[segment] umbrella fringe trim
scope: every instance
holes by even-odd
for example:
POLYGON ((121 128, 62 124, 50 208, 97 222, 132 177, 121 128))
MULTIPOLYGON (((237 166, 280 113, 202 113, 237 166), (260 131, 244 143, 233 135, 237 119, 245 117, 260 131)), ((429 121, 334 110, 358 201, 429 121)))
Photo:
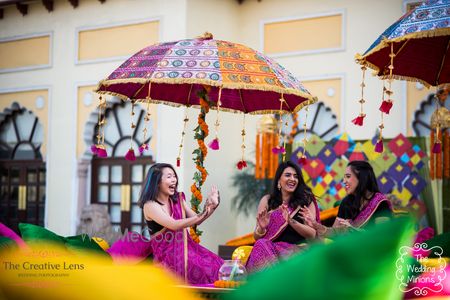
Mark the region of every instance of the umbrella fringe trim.
MULTIPOLYGON (((286 95, 294 95, 299 96, 305 98, 312 101, 315 97, 307 92, 300 91, 296 89, 290 88, 285 88, 268 85, 243 84, 239 84, 231 83, 223 84, 219 82, 210 80, 186 79, 158 79, 152 78, 148 79, 140 78, 127 78, 123 79, 101 80, 94 91, 94 92, 104 94, 113 94, 108 91, 102 91, 100 90, 102 86, 109 86, 114 84, 137 83, 145 84, 149 82, 156 84, 160 83, 173 84, 189 84, 208 85, 216 87, 222 87, 222 91, 225 89, 243 89, 265 91, 269 91, 286 95)), ((121 98, 129 98, 128 96, 122 95, 121 98)))
MULTIPOLYGON (((393 39, 384 39, 368 53, 362 55, 358 53, 355 55, 355 59, 358 64, 365 65, 373 69, 380 78, 385 79, 389 77, 389 75, 378 75, 380 68, 374 64, 367 60, 367 57, 387 47, 392 43, 396 43, 412 39, 417 39, 435 37, 450 35, 450 28, 438 28, 440 29, 431 30, 420 32, 413 33, 406 35, 393 39)), ((428 88, 433 85, 418 78, 407 76, 397 75, 393 75, 394 79, 402 80, 406 80, 414 82, 420 82, 428 88)))
POLYGON ((362 55, 358 53, 356 56, 363 60, 374 53, 379 51, 384 48, 389 46, 389 44, 393 42, 396 43, 401 42, 405 40, 425 38, 436 37, 450 35, 450 27, 446 28, 441 28, 430 30, 420 32, 416 32, 405 35, 392 39, 383 38, 379 44, 372 49, 367 53, 362 55))
MULTIPOLYGON (((312 98, 312 99, 304 101, 295 107, 293 111, 287 111, 290 113, 296 113, 306 106, 316 103, 318 100, 317 96, 312 98)), ((168 101, 162 100, 150 99, 150 103, 159 104, 163 104, 174 107, 178 107, 187 106, 184 104, 176 103, 168 101)), ((259 110, 251 112, 246 113, 252 115, 269 114, 273 114, 281 112, 279 109, 270 109, 268 110, 259 110)), ((113 96, 119 97, 122 101, 126 101, 130 98, 122 94, 108 91, 100 91, 96 90, 95 92, 99 94, 107 94, 113 96)), ((234 113, 243 113, 242 111, 228 108, 221 106, 220 109, 222 111, 234 113)), ((149 100, 144 98, 145 99, 134 99, 138 102, 143 102, 149 100)), ((189 107, 200 108, 200 105, 189 105, 189 107)), ((214 109, 217 107, 212 104, 210 108, 214 109)))

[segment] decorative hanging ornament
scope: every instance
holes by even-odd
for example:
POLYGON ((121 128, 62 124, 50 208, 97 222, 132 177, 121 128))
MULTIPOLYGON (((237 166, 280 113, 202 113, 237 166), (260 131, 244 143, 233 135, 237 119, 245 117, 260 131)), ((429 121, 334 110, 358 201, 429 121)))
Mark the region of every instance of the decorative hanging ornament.
POLYGON ((139 148, 139 152, 142 156, 144 152, 149 149, 149 146, 147 142, 148 125, 150 120, 151 115, 150 110, 150 106, 151 98, 150 94, 151 88, 151 81, 149 84, 148 91, 148 95, 146 99, 147 104, 146 109, 146 114, 144 118, 144 127, 142 131, 143 136, 141 145, 139 148))
POLYGON ((245 138, 246 134, 245 129, 245 114, 243 114, 243 128, 241 132, 242 140, 241 148, 242 152, 242 156, 241 160, 237 163, 237 167, 240 171, 241 170, 247 167, 247 163, 245 159, 245 147, 246 149, 245 142, 245 138))
POLYGON ((132 104, 131 109, 131 123, 130 128, 131 126, 130 141, 130 147, 125 156, 125 159, 129 161, 135 161, 136 159, 136 158, 133 147, 133 133, 136 127, 135 123, 134 122, 134 117, 135 113, 134 111, 135 105, 135 101, 131 101, 132 104))
POLYGON ((308 141, 307 138, 307 120, 309 109, 308 105, 305 109, 305 120, 303 124, 303 140, 302 138, 303 146, 303 150, 297 162, 301 165, 305 165, 307 161, 306 154, 306 149, 308 141))
POLYGON ((218 130, 220 125, 219 114, 221 103, 221 99, 222 87, 220 87, 219 90, 218 96, 218 100, 216 104, 217 109, 216 114, 216 120, 214 125, 215 127, 215 137, 208 145, 209 148, 213 150, 219 150, 220 146, 219 145, 218 130))
POLYGON ((384 96, 382 102, 379 108, 379 110, 383 113, 389 114, 391 109, 393 105, 392 94, 393 94, 392 87, 393 76, 394 62, 395 55, 394 52, 393 43, 391 43, 391 53, 389 54, 390 60, 390 65, 388 66, 389 72, 388 85, 388 89, 385 90, 385 94, 389 97, 386 99, 384 99, 384 96))
POLYGON ((365 101, 364 98, 365 78, 365 73, 367 69, 366 65, 365 64, 361 66, 362 74, 362 81, 360 85, 361 87, 361 98, 358 102, 360 103, 360 114, 356 118, 352 120, 352 123, 358 126, 363 126, 364 120, 364 119, 366 116, 366 114, 364 112, 364 105, 365 101))
POLYGON ((97 143, 93 145, 91 145, 91 150, 92 154, 97 156, 103 158, 107 157, 107 153, 106 148, 104 144, 105 129, 104 128, 106 124, 106 119, 105 115, 106 109, 106 99, 101 95, 99 96, 98 113, 98 124, 97 129, 98 129, 96 137, 97 139, 97 143))
POLYGON ((272 153, 276 155, 281 154, 283 154, 283 162, 285 158, 285 140, 282 135, 282 128, 283 122, 282 120, 283 112, 282 108, 285 101, 284 96, 285 95, 281 94, 281 98, 279 99, 280 103, 279 115, 278 126, 279 133, 278 134, 279 139, 278 143, 276 147, 272 148, 272 153), (279 145, 283 142, 283 146, 279 145))

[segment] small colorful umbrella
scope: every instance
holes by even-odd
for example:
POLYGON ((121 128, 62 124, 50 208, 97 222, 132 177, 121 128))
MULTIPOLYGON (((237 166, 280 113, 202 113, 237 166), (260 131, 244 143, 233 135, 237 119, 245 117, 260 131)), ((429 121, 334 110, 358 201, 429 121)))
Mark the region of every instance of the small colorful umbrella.
MULTIPOLYGON (((191 202, 196 211, 201 200, 201 187, 207 176, 203 163, 208 151, 203 139, 210 133, 204 118, 211 107, 218 110, 215 125, 216 137, 209 145, 212 150, 219 149, 218 131, 220 110, 244 113, 243 126, 245 125, 245 114, 291 113, 298 112, 301 108, 317 101, 290 72, 270 58, 244 45, 214 39, 211 34, 207 33, 201 37, 157 44, 144 48, 132 56, 106 78, 99 82, 96 93, 113 95, 132 102, 133 106, 137 103, 160 103, 176 106, 193 106, 201 108, 195 135, 199 146, 193 153, 198 172, 194 176, 195 183, 190 187, 193 194, 191 202)), ((242 158, 237 165, 240 170, 247 166, 244 157, 245 145, 245 127, 242 131, 242 158)), ((103 149, 104 133, 98 135, 97 149, 103 149)), ((177 165, 179 165, 182 145, 185 133, 183 129, 177 165)), ((131 146, 126 158, 134 159, 134 151, 131 146)), ((144 143, 139 149, 144 150, 149 147, 144 143)), ((99 126, 105 119, 99 116, 99 126)), ((184 120, 186 129, 187 115, 184 120)), ((145 142, 146 130, 143 134, 145 142)), ((148 121, 149 113, 145 120, 148 121)), ((131 127, 135 126, 133 121, 131 127)))
MULTIPOLYGON (((363 55, 357 54, 356 60, 361 66, 363 73, 361 98, 359 102, 361 107, 358 117, 353 120, 354 124, 362 126, 365 115, 363 107, 364 103, 364 86, 365 70, 369 67, 375 70, 376 74, 383 79, 388 79, 388 87, 383 86, 382 101, 380 108, 381 113, 389 114, 393 104, 391 84, 393 79, 400 79, 420 82, 427 86, 436 86, 450 82, 450 0, 431 0, 426 2, 407 13, 385 30, 363 55)), ((384 126, 382 116, 379 137, 374 151, 383 152, 382 133, 384 126)))

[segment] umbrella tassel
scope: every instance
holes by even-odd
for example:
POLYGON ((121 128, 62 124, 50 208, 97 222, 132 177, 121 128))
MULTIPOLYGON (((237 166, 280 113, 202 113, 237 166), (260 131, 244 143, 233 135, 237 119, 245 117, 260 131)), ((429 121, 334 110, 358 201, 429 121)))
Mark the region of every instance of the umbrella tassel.
POLYGON ((277 146, 272 148, 272 153, 276 155, 281 154, 283 154, 283 159, 284 161, 284 156, 285 150, 284 146, 280 146, 280 145, 284 139, 283 140, 282 130, 283 122, 282 118, 283 112, 282 108, 285 101, 284 96, 282 93, 281 96, 279 100, 280 102, 279 117, 278 124, 278 128, 279 132, 278 133, 279 140, 277 144, 277 146))
MULTIPOLYGON (((435 171, 435 157, 436 155, 431 150, 430 157, 430 177, 433 181, 434 180, 436 176, 435 171)), ((435 132, 436 131, 432 130, 430 132, 430 149, 432 149, 434 145, 435 139, 435 132)))
POLYGON ((309 107, 306 107, 305 110, 305 120, 303 124, 303 130, 304 135, 302 140, 303 144, 303 151, 301 159, 301 161, 303 164, 306 163, 306 154, 305 156, 308 141, 307 138, 307 120, 309 109, 309 107))
POLYGON ((215 150, 219 150, 220 146, 219 143, 218 132, 220 124, 219 113, 220 112, 221 100, 222 87, 220 87, 219 90, 218 94, 218 98, 216 106, 217 106, 216 116, 216 120, 214 125, 215 127, 215 137, 208 145, 210 149, 215 150))
POLYGON ((365 73, 367 69, 367 67, 364 63, 361 67, 362 73, 362 81, 360 85, 361 87, 361 97, 359 101, 358 101, 360 104, 360 111, 359 116, 352 120, 352 123, 358 126, 363 126, 364 120, 364 119, 366 115, 364 112, 364 105, 365 101, 364 98, 365 78, 365 73))
POLYGON ((131 126, 130 141, 130 147, 126 154, 125 155, 125 159, 129 161, 135 161, 136 159, 136 158, 133 147, 133 137, 136 126, 133 119, 134 119, 135 112, 134 111, 135 105, 135 101, 132 101, 131 114, 131 123, 130 128, 131 126))
POLYGON ((149 146, 147 142, 148 124, 150 120, 151 115, 150 110, 150 104, 151 98, 150 94, 151 88, 151 82, 149 82, 148 93, 146 100, 147 101, 146 114, 144 118, 144 127, 142 131, 143 135, 142 143, 140 147, 139 146, 139 151, 140 155, 143 155, 144 151, 148 150, 149 148, 149 146))
POLYGON ((106 110, 106 99, 101 95, 99 96, 98 113, 98 129, 96 137, 97 139, 97 143, 92 145, 91 146, 91 150, 92 154, 102 158, 107 157, 107 153, 106 148, 104 145, 104 135, 105 137, 104 129, 106 122, 106 118, 104 113, 106 110))
POLYGON ((246 149, 245 142, 245 138, 246 134, 245 129, 245 113, 243 116, 243 128, 241 132, 242 140, 241 148, 242 152, 242 156, 241 160, 237 163, 237 167, 240 171, 241 170, 247 167, 247 163, 245 160, 245 147, 246 149))
POLYGON ((176 161, 176 166, 179 167, 180 167, 181 163, 181 154, 184 142, 184 138, 186 133, 185 134, 188 120, 189 122, 188 113, 188 109, 187 107, 186 112, 183 122, 183 130, 181 134, 181 139, 179 147, 178 155, 176 161))
MULTIPOLYGON (((383 153, 384 149, 383 141, 382 132, 384 128, 384 111, 380 109, 381 113, 381 122, 379 126, 378 125, 379 131, 379 139, 378 139, 374 149, 375 152, 379 153, 383 153)), ((386 100, 385 99, 385 95, 389 93, 388 92, 389 90, 385 88, 384 81, 383 82, 382 96, 382 100, 383 104, 386 100)))

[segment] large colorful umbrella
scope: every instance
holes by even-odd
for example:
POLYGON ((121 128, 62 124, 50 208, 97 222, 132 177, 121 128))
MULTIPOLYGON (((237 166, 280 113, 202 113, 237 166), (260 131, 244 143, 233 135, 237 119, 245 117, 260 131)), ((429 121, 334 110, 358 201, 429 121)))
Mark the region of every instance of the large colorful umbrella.
POLYGON ((151 102, 162 103, 178 106, 183 105, 188 106, 201 104, 197 92, 205 86, 212 87, 208 94, 210 100, 214 102, 214 107, 218 100, 220 91, 220 107, 224 110, 256 114, 261 113, 273 113, 282 110, 290 112, 296 112, 304 106, 315 102, 316 100, 293 75, 272 59, 244 45, 213 39, 211 34, 203 37, 156 44, 145 48, 135 54, 127 60, 104 80, 100 82, 96 92, 119 96, 123 99, 141 100, 145 101, 148 97, 149 88, 151 102), (281 97, 285 100, 281 107, 280 102, 281 97))
MULTIPOLYGON (((191 201, 193 209, 197 212, 199 204, 202 200, 201 188, 208 175, 203 165, 207 152, 204 140, 209 132, 205 117, 210 108, 217 108, 216 137, 209 145, 214 151, 219 148, 217 135, 219 110, 256 114, 283 112, 297 112, 303 107, 317 101, 292 74, 270 58, 244 45, 213 39, 212 34, 206 33, 203 37, 156 44, 143 49, 132 56, 98 85, 96 93, 118 96, 125 100, 130 99, 133 105, 138 102, 155 103, 162 103, 174 106, 199 106, 201 110, 198 119, 198 126, 195 130, 198 148, 193 152, 197 170, 191 190, 193 195, 191 201)), ((242 158, 236 166, 240 169, 247 166, 244 156, 245 146, 245 127, 242 131, 242 158)), ((104 149, 100 133, 96 149, 104 149)), ((131 147, 126 156, 129 159, 134 159, 134 151, 131 147)), ((183 138, 176 164, 179 165, 183 138)), ((149 146, 144 143, 139 150, 143 150, 149 146)), ((102 116, 98 124, 102 126, 102 116)), ((188 119, 186 116, 184 129, 188 119)), ((102 106, 106 105, 103 99, 102 106)))
POLYGON ((426 2, 407 13, 383 32, 379 38, 373 43, 363 55, 357 54, 357 61, 361 64, 366 65, 376 71, 378 76, 388 78, 389 74, 389 66, 391 63, 391 45, 393 49, 393 68, 392 70, 394 78, 403 79, 421 82, 428 86, 437 86, 441 84, 450 82, 450 0, 433 0, 426 2))

